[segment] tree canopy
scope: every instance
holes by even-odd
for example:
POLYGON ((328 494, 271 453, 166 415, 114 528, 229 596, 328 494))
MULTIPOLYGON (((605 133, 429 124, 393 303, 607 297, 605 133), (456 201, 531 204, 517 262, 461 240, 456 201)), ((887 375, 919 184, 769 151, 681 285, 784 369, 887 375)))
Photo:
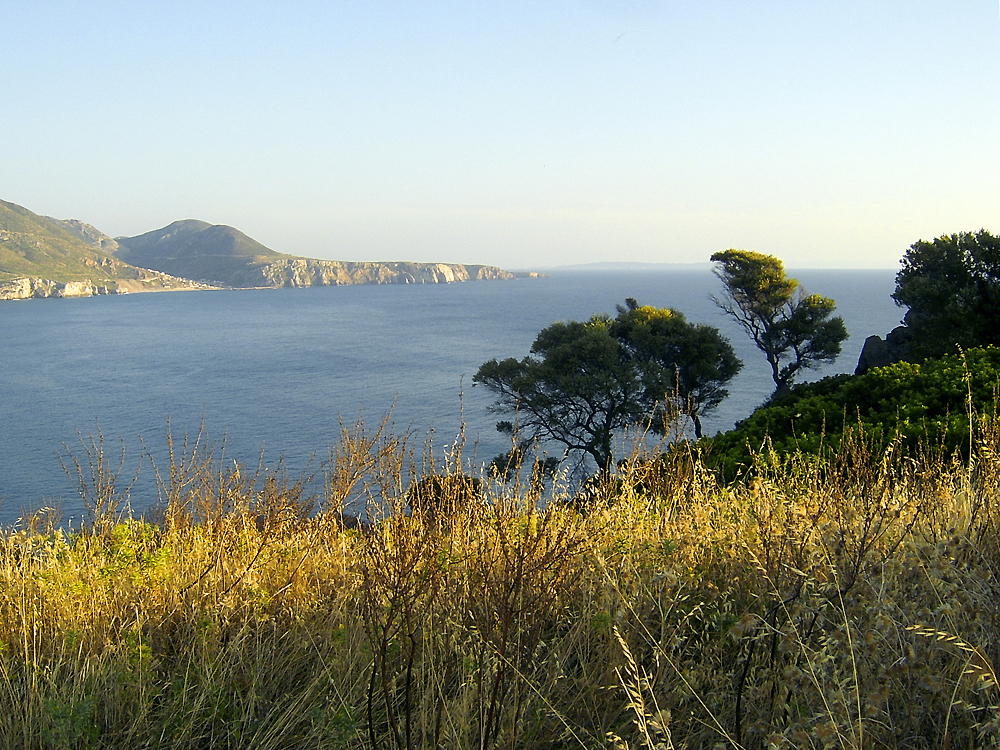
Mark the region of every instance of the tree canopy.
POLYGON ((725 298, 714 300, 722 310, 735 319, 764 354, 770 366, 776 394, 788 388, 801 371, 834 361, 841 351, 842 342, 849 336, 842 317, 831 317, 836 305, 833 300, 817 294, 807 295, 797 281, 786 276, 782 261, 773 256, 744 250, 731 249, 711 255, 711 260, 718 264, 715 273, 725 286, 725 298))
POLYGON ((542 330, 531 347, 531 356, 520 359, 489 360, 480 367, 472 381, 493 391, 497 398, 491 411, 511 416, 515 420, 498 422, 497 429, 510 434, 516 432, 524 439, 559 442, 569 450, 581 451, 592 457, 602 471, 610 470, 612 459, 612 442, 615 431, 636 423, 642 415, 638 404, 642 387, 635 369, 624 355, 618 341, 610 336, 610 320, 595 317, 588 322, 557 322, 542 330))
POLYGON ((702 437, 701 416, 717 407, 729 395, 725 386, 743 367, 728 341, 715 327, 687 322, 683 314, 670 309, 641 306, 631 297, 624 307, 618 307, 618 317, 612 322, 611 333, 621 344, 640 374, 644 407, 652 416, 652 428, 665 435, 671 414, 683 414, 690 418, 694 426, 696 438, 702 437))
POLYGON ((672 310, 641 306, 631 299, 625 308, 619 308, 618 317, 595 316, 586 322, 556 322, 539 332, 527 358, 488 361, 481 366, 472 381, 489 389, 497 396, 492 411, 512 418, 498 423, 498 430, 515 435, 521 442, 552 441, 562 444, 567 451, 579 451, 591 457, 604 474, 613 467, 613 443, 617 432, 637 423, 662 433, 668 428, 668 403, 693 419, 700 434, 700 415, 718 405, 727 394, 724 386, 741 367, 728 342, 714 328, 687 323, 682 314, 672 310))
POLYGON ((892 296, 898 305, 909 307, 904 321, 911 334, 909 341, 910 353, 916 359, 957 352, 956 345, 963 348, 1000 345, 1000 239, 983 230, 973 233, 966 232, 943 236, 929 242, 921 240, 911 246, 901 261, 901 268, 896 277, 896 289, 892 296))

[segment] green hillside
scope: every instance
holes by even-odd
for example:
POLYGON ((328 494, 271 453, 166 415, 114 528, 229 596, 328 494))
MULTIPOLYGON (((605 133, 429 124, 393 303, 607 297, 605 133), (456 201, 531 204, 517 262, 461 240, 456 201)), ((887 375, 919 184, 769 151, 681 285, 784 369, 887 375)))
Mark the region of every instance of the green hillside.
POLYGON ((77 220, 63 221, 35 214, 21 206, 0 200, 0 299, 17 299, 31 297, 87 296, 95 294, 110 294, 167 289, 204 288, 204 286, 157 271, 131 265, 112 256, 118 245, 111 239, 93 227, 77 220))
POLYGON ((63 281, 94 281, 115 280, 117 267, 123 265, 116 262, 98 247, 88 243, 52 219, 37 215, 18 205, 0 200, 0 281, 24 277, 38 277, 63 281))
POLYGON ((116 255, 120 259, 133 265, 155 269, 180 277, 229 283, 234 274, 254 265, 292 257, 274 251, 230 226, 214 225, 198 220, 180 220, 162 228, 136 236, 116 238, 119 246, 116 255))

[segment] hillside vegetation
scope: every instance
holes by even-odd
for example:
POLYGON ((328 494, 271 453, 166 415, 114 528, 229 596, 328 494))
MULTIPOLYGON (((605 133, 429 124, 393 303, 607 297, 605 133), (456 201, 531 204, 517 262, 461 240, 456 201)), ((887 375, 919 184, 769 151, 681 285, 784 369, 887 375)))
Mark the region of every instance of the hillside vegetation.
POLYGON ((0 298, 30 296, 71 296, 171 288, 190 288, 196 286, 185 280, 173 278, 167 274, 136 267, 113 257, 112 249, 102 244, 102 236, 90 227, 77 222, 79 232, 67 223, 37 215, 15 204, 0 201, 0 298))
POLYGON ((41 517, 0 537, 0 747, 35 748, 500 748, 995 748, 1000 737, 996 673, 1000 592, 998 422, 976 418, 970 463, 933 450, 906 452, 898 440, 876 453, 862 437, 846 438, 828 459, 763 462, 752 481, 722 485, 693 452, 676 451, 667 466, 637 454, 620 467, 615 492, 584 506, 565 503, 558 485, 550 505, 538 508, 533 484, 502 486, 451 474, 458 465, 415 450, 413 438, 360 424, 345 428, 322 466, 324 497, 309 498, 301 481, 223 461, 203 439, 174 443, 161 476, 161 511, 143 521, 119 513, 126 494, 99 437, 83 443, 74 462, 90 512, 87 528, 67 533, 41 517), (375 501, 373 523, 360 526, 343 513, 375 501), (408 510, 409 487, 421 487, 421 501, 408 510))
POLYGON ((81 280, 93 278, 96 271, 110 278, 110 258, 54 221, 34 214, 17 205, 0 200, 0 278, 9 279, 19 276, 43 275, 52 278, 58 277, 67 280, 81 280))
POLYGON ((280 253, 273 251, 234 228, 195 220, 176 221, 164 228, 133 237, 121 237, 116 240, 118 244, 117 256, 128 263, 156 269, 187 278, 220 280, 231 275, 236 269, 280 257, 280 253))
POLYGON ((828 456, 836 452, 845 435, 860 431, 877 446, 886 447, 896 439, 912 450, 922 445, 935 445, 949 452, 960 451, 967 455, 971 447, 970 414, 972 410, 995 415, 1000 381, 1000 348, 986 347, 914 363, 900 362, 859 375, 837 375, 797 385, 770 400, 733 429, 702 444, 711 465, 730 479, 754 467, 757 453, 770 452, 779 458, 801 454, 828 456))

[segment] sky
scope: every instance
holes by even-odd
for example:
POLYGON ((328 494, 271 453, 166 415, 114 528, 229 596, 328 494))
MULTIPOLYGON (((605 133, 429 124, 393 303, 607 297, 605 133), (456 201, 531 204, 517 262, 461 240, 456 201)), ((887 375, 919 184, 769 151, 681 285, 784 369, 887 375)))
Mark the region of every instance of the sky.
POLYGON ((776 255, 790 268, 894 268, 912 242, 961 231, 1000 231, 1000 7, 997 0, 480 0, 231 2, 224 0, 0 0, 0 197, 43 215, 84 220, 111 236, 133 236, 187 217, 234 226, 276 251, 337 260, 481 263, 519 270, 591 262, 700 263, 731 246, 776 255))

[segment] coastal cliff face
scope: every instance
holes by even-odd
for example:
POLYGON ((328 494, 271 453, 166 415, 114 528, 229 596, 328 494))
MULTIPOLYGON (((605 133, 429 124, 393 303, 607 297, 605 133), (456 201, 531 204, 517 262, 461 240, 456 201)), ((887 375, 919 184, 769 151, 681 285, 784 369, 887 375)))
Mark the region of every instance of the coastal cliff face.
POLYGON ((0 283, 0 300, 9 300, 39 298, 78 297, 88 297, 97 295, 127 293, 127 291, 105 285, 99 286, 86 282, 60 282, 34 277, 26 277, 0 283))
POLYGON ((385 263, 335 261, 297 258, 286 259, 248 267, 234 274, 229 282, 235 287, 293 287, 368 284, 416 284, 461 282, 473 280, 506 280, 515 278, 514 274, 492 266, 467 266, 462 264, 389 262, 385 263))
POLYGON ((100 295, 172 289, 203 289, 209 286, 157 271, 133 266, 113 256, 118 247, 117 242, 88 224, 75 220, 62 221, 36 214, 16 204, 0 201, 0 301, 39 298, 90 297, 100 295))
POLYGON ((173 277, 167 274, 145 269, 130 268, 109 259, 109 263, 117 267, 118 274, 116 278, 97 283, 90 281, 57 281, 40 277, 22 277, 0 282, 0 300, 16 300, 50 298, 88 297, 103 295, 116 295, 139 292, 179 290, 200 290, 218 288, 210 285, 173 277))

